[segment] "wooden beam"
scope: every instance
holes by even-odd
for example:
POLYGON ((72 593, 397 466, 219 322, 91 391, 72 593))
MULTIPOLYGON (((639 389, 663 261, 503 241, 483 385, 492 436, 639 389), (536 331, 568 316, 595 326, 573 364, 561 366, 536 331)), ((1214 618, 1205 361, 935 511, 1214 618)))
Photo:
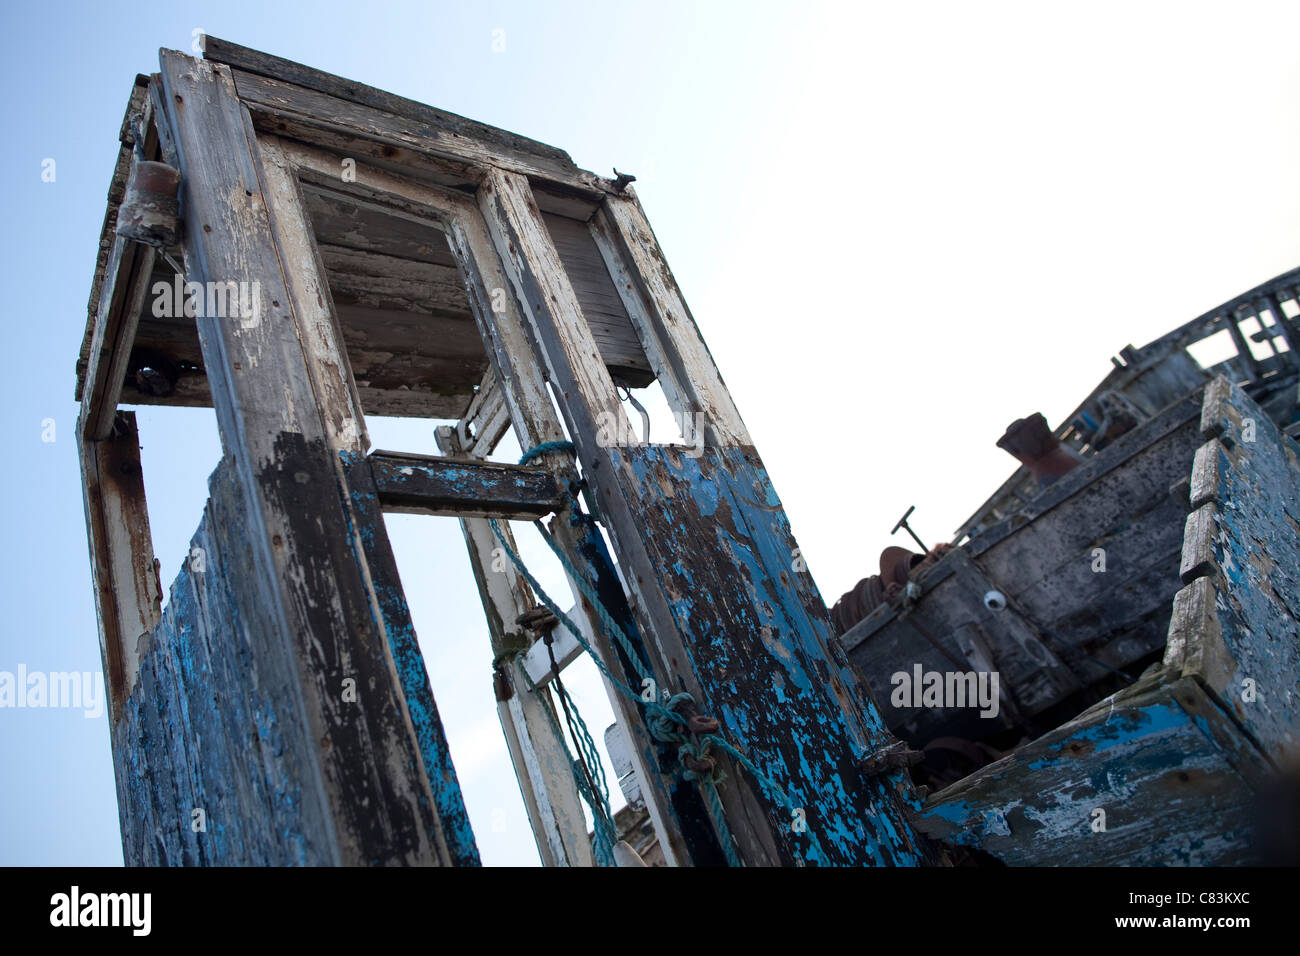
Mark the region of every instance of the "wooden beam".
POLYGON ((388 512, 500 518, 514 520, 536 520, 562 508, 562 496, 555 477, 546 471, 505 464, 384 451, 376 451, 369 456, 371 471, 383 509, 388 512))
POLYGON ((469 140, 491 148, 502 155, 525 157, 571 170, 575 168, 567 153, 555 147, 375 88, 212 36, 204 36, 203 53, 206 60, 229 65, 239 71, 335 97, 345 102, 384 112, 392 116, 414 121, 437 131, 445 138, 469 140))
MULTIPOLYGON (((543 866, 593 866, 594 858, 580 799, 573 776, 572 760, 559 728, 559 721, 548 692, 531 688, 519 655, 530 639, 517 619, 535 606, 531 591, 509 562, 500 557, 500 544, 484 518, 462 518, 461 525, 488 625, 495 672, 494 689, 501 723, 543 866)), ((446 455, 465 454, 452 429, 439 430, 437 442, 446 455)), ((513 546, 513 537, 507 524, 502 533, 513 546)))
POLYGON ((484 458, 491 454, 510 427, 510 419, 504 396, 496 381, 495 371, 489 367, 469 407, 455 429, 457 447, 463 448, 471 457, 484 458))
POLYGON ((400 578, 389 538, 383 521, 380 491, 373 478, 372 460, 344 452, 347 484, 357 512, 368 532, 359 537, 367 559, 374 595, 382 613, 391 654, 400 679, 407 712, 417 737, 425 774, 432 790, 438 817, 454 866, 481 866, 481 860, 458 778, 400 578))
MULTIPOLYGON (((111 436, 141 313, 151 287, 155 249, 106 232, 105 240, 111 241, 111 253, 98 280, 99 300, 90 320, 90 338, 84 375, 80 383, 81 418, 83 433, 88 440, 99 441, 111 436)), ((123 144, 119 164, 133 169, 132 152, 135 138, 143 134, 146 140, 139 144, 141 153, 152 158, 158 146, 148 88, 137 85, 123 125, 123 144)), ((111 210, 115 228, 116 208, 111 210)))
POLYGON ((119 262, 110 270, 109 266, 117 248, 116 220, 119 207, 124 195, 131 168, 136 127, 139 119, 148 108, 151 90, 148 76, 137 75, 131 91, 119 135, 120 146, 109 186, 106 210, 102 223, 94 276, 87 306, 87 321, 76 365, 76 384, 73 399, 81 404, 84 396, 87 370, 89 365, 105 282, 116 277, 120 267, 120 252, 116 253, 119 262))
POLYGON ((196 282, 255 282, 261 314, 256 319, 204 316, 197 323, 224 448, 232 459, 250 511, 249 534, 257 575, 238 584, 253 591, 262 612, 245 625, 260 631, 273 659, 264 664, 297 685, 282 689, 284 744, 299 753, 304 816, 333 864, 453 863, 429 783, 360 534, 373 530, 351 504, 341 454, 357 454, 363 440, 323 303, 311 301, 309 289, 320 287, 318 265, 289 234, 300 230, 299 198, 258 150, 250 119, 238 101, 229 68, 163 50, 161 66, 170 131, 182 174, 186 271, 196 282), (345 678, 362 690, 356 701, 344 698, 345 678))
POLYGON ((752 445, 748 432, 692 316, 634 192, 630 190, 624 196, 608 196, 593 225, 606 259, 616 259, 625 283, 630 281, 641 300, 637 309, 629 310, 649 353, 657 353, 659 364, 674 381, 675 413, 700 416, 709 444, 725 447, 752 445))
POLYGON ((293 82, 234 68, 233 74, 240 98, 270 131, 289 135, 315 145, 333 145, 338 136, 351 137, 389 147, 385 154, 397 158, 399 149, 417 165, 441 159, 464 168, 470 177, 479 178, 483 169, 496 164, 595 201, 612 186, 596 175, 577 168, 564 152, 545 146, 549 153, 509 147, 470 135, 455 132, 428 107, 422 115, 402 115, 293 82))
POLYGON ((152 248, 117 237, 109 266, 110 271, 103 286, 103 297, 95 329, 83 393, 81 414, 87 439, 99 442, 112 434, 117 407, 122 397, 129 359, 141 312, 150 287, 155 252, 152 248))
POLYGON ((100 441, 88 441, 78 423, 79 441, 87 531, 103 662, 113 721, 118 719, 123 704, 136 684, 140 663, 160 618, 162 596, 152 544, 140 457, 136 419, 133 412, 118 412, 110 435, 100 441))

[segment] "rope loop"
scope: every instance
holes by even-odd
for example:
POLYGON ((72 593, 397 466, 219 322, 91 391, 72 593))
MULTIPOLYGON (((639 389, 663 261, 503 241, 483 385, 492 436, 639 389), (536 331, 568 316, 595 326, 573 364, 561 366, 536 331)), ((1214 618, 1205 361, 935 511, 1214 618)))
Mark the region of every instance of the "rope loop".
POLYGON ((518 462, 519 465, 526 465, 546 454, 554 452, 564 452, 576 455, 576 446, 570 441, 550 441, 541 443, 531 448, 522 455, 518 462))

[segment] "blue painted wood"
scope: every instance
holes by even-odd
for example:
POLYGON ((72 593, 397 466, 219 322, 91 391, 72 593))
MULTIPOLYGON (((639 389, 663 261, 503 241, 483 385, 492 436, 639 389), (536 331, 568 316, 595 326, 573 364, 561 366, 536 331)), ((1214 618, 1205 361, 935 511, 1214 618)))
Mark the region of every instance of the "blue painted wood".
POLYGON ((1207 387, 1200 426, 1210 440, 1199 450, 1190 494, 1197 509, 1188 516, 1184 546, 1184 579, 1191 581, 1177 596, 1165 664, 1201 681, 1267 754, 1283 764, 1300 756, 1300 449, 1240 387, 1221 377, 1207 387))
POLYGON ((210 480, 211 496, 191 544, 191 555, 172 584, 166 608, 141 661, 140 676, 113 731, 124 854, 127 865, 328 864, 327 835, 302 795, 303 762, 300 750, 289 742, 301 725, 294 694, 285 684, 284 650, 266 642, 266 630, 258 627, 248 591, 236 585, 254 567, 242 523, 243 501, 228 462, 221 465, 210 480), (195 809, 203 810, 205 830, 196 830, 195 809), (289 735, 281 721, 284 713, 290 714, 289 735))
POLYGON ((561 498, 556 480, 549 472, 500 463, 467 461, 429 456, 376 452, 367 457, 381 503, 386 510, 448 515, 508 518, 512 520, 535 520, 560 509, 561 498))
POLYGON ((1078 718, 933 796, 917 819, 917 826, 936 841, 980 850, 1007 865, 1231 865, 1259 862, 1254 829, 1256 787, 1268 771, 1264 759, 1194 678, 1171 681, 1158 675, 1092 707, 1078 718))
POLYGON ((372 476, 371 459, 345 452, 340 455, 350 487, 350 495, 358 524, 355 530, 371 572, 372 586, 382 614, 392 656, 398 673, 407 712, 414 728, 445 841, 456 866, 480 866, 481 860, 428 676, 385 527, 379 490, 372 476))
POLYGON ((877 709, 867 699, 841 648, 834 642, 825 605, 811 577, 801 567, 787 519, 765 470, 752 448, 707 448, 696 458, 664 445, 609 448, 612 475, 617 481, 663 589, 685 654, 670 661, 669 687, 686 687, 698 696, 701 710, 720 719, 724 734, 786 792, 807 826, 797 826, 792 811, 733 764, 730 787, 749 787, 765 805, 781 861, 797 865, 920 864, 928 858, 897 801, 898 778, 865 772, 862 760, 892 740, 877 709))

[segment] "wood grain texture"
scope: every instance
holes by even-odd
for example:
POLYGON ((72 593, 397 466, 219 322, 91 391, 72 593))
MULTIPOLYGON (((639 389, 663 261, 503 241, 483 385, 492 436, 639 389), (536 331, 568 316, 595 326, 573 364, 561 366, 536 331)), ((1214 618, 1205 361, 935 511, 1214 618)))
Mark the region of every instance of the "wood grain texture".
POLYGON ((380 451, 375 451, 368 458, 373 480, 383 511, 473 517, 494 517, 512 520, 536 520, 562 509, 562 495, 555 477, 547 471, 505 464, 380 451))
MULTIPOLYGON (((573 773, 572 759, 560 732, 558 715, 548 692, 532 690, 524 669, 524 653, 531 639, 517 618, 537 605, 530 589, 500 552, 500 544, 485 519, 469 517, 460 522, 489 629, 498 713, 541 860, 545 866, 594 866, 594 855, 573 773)), ((449 428, 439 432, 439 448, 447 455, 466 455, 449 428)), ((509 525, 503 523, 502 532, 511 547, 516 547, 509 525)))
POLYGON ((102 656, 112 717, 118 718, 123 703, 137 683, 141 659, 147 653, 149 636, 160 618, 161 593, 154 557, 140 456, 138 430, 134 413, 118 412, 110 436, 95 442, 78 433, 87 533, 102 656))
POLYGON ((1248 864, 1259 860, 1254 838, 1254 786, 1268 770, 1264 760, 1194 679, 1167 682, 1157 676, 1099 703, 1067 724, 929 798, 916 825, 934 839, 955 845, 978 848, 1004 864, 1018 866, 1062 865, 1107 866, 1196 865, 1219 866, 1248 864), (1104 812, 1105 831, 1093 831, 1097 809, 1104 812))
POLYGON ((1201 422, 1203 433, 1210 438, 1198 455, 1197 490, 1204 502, 1188 516, 1183 559, 1184 576, 1189 585, 1178 593, 1165 665, 1199 680, 1270 758, 1285 766, 1300 757, 1300 449, 1241 388, 1220 377, 1207 389, 1201 422))
POLYGON ((362 536, 367 529, 347 495, 340 445, 348 431, 339 425, 356 412, 346 405, 346 391, 327 392, 320 387, 330 376, 326 340, 307 325, 318 304, 303 300, 301 280, 286 278, 284 271, 314 268, 315 263, 275 237, 293 196, 268 184, 248 118, 238 102, 228 69, 165 51, 161 56, 169 125, 183 173, 186 271, 200 281, 258 281, 263 299, 260 321, 252 324, 205 316, 197 322, 223 443, 233 461, 248 508, 248 533, 257 569, 238 584, 256 598, 259 610, 251 626, 268 630, 296 683, 277 703, 293 702, 300 787, 313 792, 315 832, 335 863, 450 863, 451 859, 392 652, 362 536), (356 680, 358 702, 343 699, 343 680, 356 680))

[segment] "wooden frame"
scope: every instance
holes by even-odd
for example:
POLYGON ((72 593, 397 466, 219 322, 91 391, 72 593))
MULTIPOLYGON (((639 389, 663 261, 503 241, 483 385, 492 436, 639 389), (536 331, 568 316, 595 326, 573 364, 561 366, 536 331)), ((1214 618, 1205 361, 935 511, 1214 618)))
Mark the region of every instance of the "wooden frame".
MULTIPOLYGON (((627 635, 640 667, 617 650, 575 581, 572 594, 605 666, 635 688, 647 663, 661 691, 686 691, 765 775, 761 781, 725 754, 714 754, 727 773, 719 794, 727 826, 714 827, 702 791, 679 774, 676 748, 652 740, 639 705, 609 689, 664 854, 669 863, 836 864, 925 862, 930 853, 907 819, 901 773, 878 771, 878 755, 893 742, 831 634, 825 605, 803 571, 779 501, 633 192, 579 169, 559 150, 209 37, 203 62, 165 50, 149 96, 158 113, 159 150, 182 174, 185 272, 202 282, 259 281, 262 320, 245 325, 202 316, 197 327, 230 474, 246 507, 260 668, 293 719, 287 743, 303 793, 301 816, 315 862, 465 863, 477 858, 380 516, 386 506, 459 514, 492 633, 503 725, 544 861, 590 863, 590 851, 548 700, 531 690, 515 616, 534 602, 523 582, 489 568, 494 543, 483 516, 556 513, 549 533, 627 635), (400 490, 389 455, 370 458, 361 401, 303 199, 303 184, 320 186, 438 226, 448 237, 491 368, 460 424, 439 442, 463 464, 416 462, 421 488, 400 490), (628 433, 626 416, 561 252, 543 218, 549 212, 584 224, 673 411, 704 421, 704 449, 608 445, 599 438, 601 424, 628 433), (482 478, 484 458, 511 424, 524 449, 572 437, 578 461, 555 451, 513 477, 532 485, 506 494, 501 475, 470 493, 436 491, 436 472, 456 467, 482 478), (359 712, 341 706, 336 684, 353 675, 366 690, 359 712), (617 572, 599 527, 577 505, 577 489, 600 518, 620 559, 617 572), (339 158, 355 159, 355 176, 341 182, 339 158)), ((100 612, 109 662, 112 613, 100 612)), ((134 538, 122 567, 138 564, 134 538)), ((105 578, 125 578, 110 561, 105 578)))

